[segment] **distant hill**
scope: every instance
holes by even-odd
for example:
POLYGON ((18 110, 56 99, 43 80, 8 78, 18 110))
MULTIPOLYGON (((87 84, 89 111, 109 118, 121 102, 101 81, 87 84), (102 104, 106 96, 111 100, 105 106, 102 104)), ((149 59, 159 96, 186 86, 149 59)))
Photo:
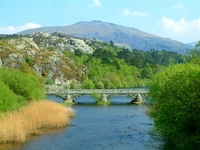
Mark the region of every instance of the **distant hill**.
POLYGON ((138 49, 142 50, 147 51, 151 49, 160 50, 164 49, 165 50, 172 51, 180 53, 184 53, 187 50, 191 48, 191 47, 178 41, 173 40, 168 38, 165 38, 144 32, 135 28, 125 27, 123 26, 110 23, 106 23, 101 21, 90 21, 88 22, 79 22, 73 25, 61 26, 43 27, 39 28, 26 30, 19 33, 23 35, 28 34, 39 32, 45 32, 52 33, 57 31, 74 36, 83 38, 94 39, 109 43, 111 41, 113 41, 115 45, 117 45, 131 49, 138 49))
POLYGON ((199 42, 194 42, 186 44, 192 48, 196 47, 194 46, 199 42))

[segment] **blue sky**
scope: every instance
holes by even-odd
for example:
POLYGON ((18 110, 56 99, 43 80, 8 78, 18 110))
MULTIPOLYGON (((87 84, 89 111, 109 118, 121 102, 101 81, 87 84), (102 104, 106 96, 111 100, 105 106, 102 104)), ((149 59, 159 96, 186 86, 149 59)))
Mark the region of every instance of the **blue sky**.
POLYGON ((200 40, 200 0, 0 0, 0 33, 5 33, 9 34, 16 33, 23 30, 31 28, 47 26, 51 26, 70 25, 76 23, 80 21, 85 21, 100 20, 106 22, 112 23, 129 27, 133 27, 149 33, 164 37, 166 37, 186 43, 194 42, 200 40))

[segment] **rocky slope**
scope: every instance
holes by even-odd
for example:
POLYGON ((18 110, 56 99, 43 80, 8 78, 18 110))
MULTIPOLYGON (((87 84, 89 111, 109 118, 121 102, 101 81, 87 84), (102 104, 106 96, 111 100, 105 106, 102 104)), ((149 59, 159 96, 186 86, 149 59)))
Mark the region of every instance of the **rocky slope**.
POLYGON ((0 41, 0 67, 7 67, 12 68, 21 69, 24 64, 30 67, 40 75, 46 78, 47 80, 50 79, 57 84, 65 83, 69 83, 73 80, 80 81, 83 77, 86 72, 87 72, 87 68, 80 66, 78 66, 76 62, 68 56, 65 55, 64 51, 72 51, 79 50, 85 53, 91 53, 94 51, 93 47, 89 46, 92 41, 91 40, 87 40, 76 38, 66 35, 59 33, 50 34, 48 33, 37 33, 35 34, 27 35, 26 37, 8 38, 0 41))
POLYGON ((177 41, 167 38, 160 37, 155 35, 144 32, 135 28, 126 27, 109 23, 107 23, 99 21, 90 21, 88 22, 80 22, 72 25, 64 26, 59 26, 45 27, 27 30, 19 33, 24 35, 39 32, 45 32, 52 33, 56 31, 59 31, 66 34, 70 34, 70 35, 79 37, 84 38, 101 40, 101 41, 109 43, 111 41, 112 41, 117 45, 118 45, 132 49, 138 49, 142 50, 147 51, 151 49, 160 50, 164 49, 165 50, 172 51, 180 53, 184 53, 184 52, 191 47, 188 46, 178 41, 177 41))

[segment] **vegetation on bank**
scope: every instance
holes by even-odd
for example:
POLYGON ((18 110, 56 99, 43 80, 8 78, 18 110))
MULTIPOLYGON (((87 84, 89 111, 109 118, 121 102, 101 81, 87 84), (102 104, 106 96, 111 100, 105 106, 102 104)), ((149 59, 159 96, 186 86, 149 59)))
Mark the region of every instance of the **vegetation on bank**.
POLYGON ((196 49, 191 51, 190 55, 187 56, 188 63, 183 64, 179 64, 168 67, 165 71, 158 74, 154 79, 150 89, 150 97, 149 114, 153 117, 155 130, 157 132, 160 134, 164 142, 164 149, 172 149, 181 150, 196 149, 200 149, 200 115, 199 117, 200 109, 199 110, 200 102, 200 91, 199 93, 200 85, 200 55, 199 50, 200 42, 196 47, 196 49))
POLYGON ((69 117, 73 116, 75 115, 71 108, 62 105, 51 101, 41 100, 42 99, 46 99, 45 92, 44 80, 40 77, 39 77, 34 73, 26 68, 21 69, 25 72, 13 69, 2 68, 0 71, 0 132, 0 143, 25 142, 32 135, 37 135, 40 133, 40 129, 44 129, 53 128, 63 127, 69 124, 69 117))
POLYGON ((43 129, 58 128, 68 126, 70 117, 74 116, 75 115, 73 111, 70 107, 66 107, 62 105, 52 101, 41 100, 39 101, 32 101, 28 106, 20 108, 18 111, 15 111, 9 112, 5 114, 0 113, 0 143, 22 143, 27 141, 30 137, 34 135, 38 135, 42 133, 41 129, 43 129))
POLYGON ((25 72, 22 72, 18 70, 13 69, 1 68, 0 71, 0 86, 1 84, 0 93, 0 112, 4 112, 9 111, 16 110, 23 105, 29 104, 27 103, 32 100, 36 101, 41 99, 45 99, 45 91, 44 80, 40 77, 37 76, 37 75, 30 71, 29 73, 25 72))
MULTIPOLYGON (((105 88, 119 88, 143 86, 150 86, 149 114, 154 118, 154 123, 155 131, 159 133, 165 143, 164 146, 165 149, 200 149, 200 119, 199 115, 200 97, 199 93, 200 85, 200 41, 194 50, 185 55, 180 54, 163 50, 157 51, 153 49, 149 51, 144 51, 135 49, 131 50, 124 48, 116 47, 112 41, 108 44, 92 40, 89 44, 95 51, 91 54, 84 53, 78 49, 73 52, 67 49, 63 51, 65 58, 69 58, 69 66, 64 66, 68 69, 61 70, 67 74, 67 79, 72 80, 70 88, 85 88, 87 89, 96 88, 100 89, 105 88)), ((30 70, 35 60, 39 62, 37 54, 34 59, 25 54, 25 62, 20 65, 20 70, 8 69, 4 68, 0 69, 0 142, 24 142, 29 135, 38 134, 40 128, 47 128, 64 126, 68 123, 66 109, 64 106, 60 109, 60 105, 38 100, 45 98, 44 91, 44 82, 43 78, 39 77, 30 70), (61 110, 62 114, 58 119, 58 114, 61 110), (51 124, 49 119, 53 119, 51 124), (54 122, 57 118, 59 121, 54 122), (33 125, 32 127, 27 120, 33 125), (61 120, 64 122, 58 122, 61 120), (11 127, 11 122, 13 123, 11 127)), ((90 95, 99 103, 101 98, 101 94, 93 93, 90 95)), ((49 55, 51 51, 56 51, 56 47, 50 47, 46 50, 50 50, 45 55, 49 55)), ((12 50, 15 49, 7 44, 5 46, 0 40, 0 45, 12 50)), ((46 83, 53 84, 53 78, 46 78, 46 83)), ((7 51, 3 51, 0 55, 7 56, 7 51)), ((44 69, 43 77, 46 77, 48 73, 44 69)), ((22 38, 13 36, 8 38, 22 38)), ((68 59, 62 59, 66 61, 68 59)))

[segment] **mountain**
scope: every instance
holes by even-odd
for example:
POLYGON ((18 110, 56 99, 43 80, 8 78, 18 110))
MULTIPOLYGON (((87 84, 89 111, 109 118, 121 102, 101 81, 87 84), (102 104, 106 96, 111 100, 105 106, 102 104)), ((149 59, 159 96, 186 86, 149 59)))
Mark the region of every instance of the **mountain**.
POLYGON ((108 43, 111 41, 116 45, 117 45, 131 49, 137 49, 147 51, 151 49, 159 50, 159 51, 163 49, 165 50, 183 53, 188 49, 190 48, 189 46, 178 41, 173 40, 168 38, 165 38, 155 35, 144 32, 135 28, 127 27, 110 23, 108 23, 100 21, 90 21, 88 22, 79 22, 73 25, 61 26, 43 27, 39 28, 26 30, 19 33, 20 34, 24 35, 39 32, 45 32, 52 33, 57 31, 74 36, 83 38, 100 40, 101 41, 108 43))
POLYGON ((198 42, 197 40, 196 42, 188 43, 187 45, 191 47, 192 48, 196 47, 195 46, 198 42))

